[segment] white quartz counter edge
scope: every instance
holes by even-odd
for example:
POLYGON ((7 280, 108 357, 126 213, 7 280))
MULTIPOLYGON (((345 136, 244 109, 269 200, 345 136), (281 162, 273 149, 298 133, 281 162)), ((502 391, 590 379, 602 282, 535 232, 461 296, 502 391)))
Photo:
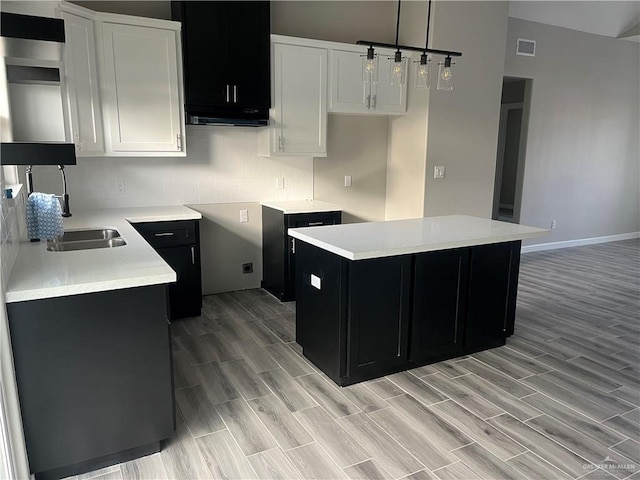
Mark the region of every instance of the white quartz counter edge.
POLYGON ((550 230, 467 216, 458 215, 383 222, 375 222, 289 229, 288 234, 292 237, 343 257, 349 260, 361 260, 458 248, 528 239, 542 236, 548 234, 550 230))
POLYGON ((299 201, 265 201, 261 202, 261 205, 281 211, 285 214, 319 213, 324 212, 342 211, 344 209, 341 206, 325 202, 314 200, 301 200, 299 201))
POLYGON ((9 303, 145 286, 176 282, 176 274, 132 226, 129 222, 133 223, 186 220, 197 220, 202 218, 200 213, 183 206, 73 211, 73 216, 65 220, 65 231, 92 228, 116 228, 128 244, 122 247, 65 252, 47 252, 45 241, 21 243, 18 255, 9 279, 4 300, 9 303))

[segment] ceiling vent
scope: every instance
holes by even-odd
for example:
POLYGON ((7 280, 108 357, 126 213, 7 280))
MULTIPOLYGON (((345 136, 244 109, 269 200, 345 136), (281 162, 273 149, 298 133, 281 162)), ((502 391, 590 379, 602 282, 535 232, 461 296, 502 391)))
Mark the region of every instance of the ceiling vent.
POLYGON ((535 56, 536 42, 537 41, 518 38, 517 41, 516 55, 531 56, 531 57, 535 56))

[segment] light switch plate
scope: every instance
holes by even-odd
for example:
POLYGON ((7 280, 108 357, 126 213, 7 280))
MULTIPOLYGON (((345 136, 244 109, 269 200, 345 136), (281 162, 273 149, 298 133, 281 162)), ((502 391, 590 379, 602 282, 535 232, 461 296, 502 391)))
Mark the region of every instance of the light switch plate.
POLYGON ((277 177, 276 180, 276 188, 279 189, 283 189, 285 188, 284 183, 285 180, 284 177, 277 177))
POLYGON ((435 166, 434 169, 434 179, 440 179, 445 178, 445 166, 435 166))
POLYGON ((319 290, 321 290, 321 278, 313 274, 311 274, 310 277, 310 281, 312 286, 319 290))
POLYGON ((344 186, 347 187, 351 187, 352 185, 352 176, 350 175, 345 175, 344 178, 344 186))

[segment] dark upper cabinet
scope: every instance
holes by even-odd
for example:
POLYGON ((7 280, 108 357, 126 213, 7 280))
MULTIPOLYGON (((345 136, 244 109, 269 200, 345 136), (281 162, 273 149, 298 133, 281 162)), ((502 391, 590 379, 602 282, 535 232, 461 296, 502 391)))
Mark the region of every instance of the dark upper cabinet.
POLYGON ((271 105, 270 74, 270 5, 268 1, 246 1, 236 2, 214 1, 188 1, 184 2, 172 2, 172 18, 182 22, 184 75, 187 121, 193 121, 193 117, 257 120, 268 118, 268 110, 271 105))
POLYGON ((418 362, 429 360, 436 360, 461 352, 463 340, 468 272, 469 248, 424 253, 415 255, 413 308, 412 316, 410 360, 418 362))

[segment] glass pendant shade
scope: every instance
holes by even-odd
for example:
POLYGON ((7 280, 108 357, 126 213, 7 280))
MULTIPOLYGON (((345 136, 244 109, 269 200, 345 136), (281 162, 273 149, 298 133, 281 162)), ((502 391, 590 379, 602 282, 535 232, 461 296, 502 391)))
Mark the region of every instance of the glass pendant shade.
POLYGON ((362 57, 362 82, 365 84, 377 84, 378 64, 378 55, 374 51, 373 47, 369 47, 366 55, 362 57))
POLYGON ((450 91, 453 90, 453 79, 451 65, 452 65, 451 58, 447 57, 444 62, 439 64, 439 71, 437 87, 438 90, 450 91))
POLYGON ((415 87, 424 89, 430 87, 431 79, 429 62, 430 62, 426 53, 423 53, 420 58, 420 61, 416 62, 415 75, 415 87))
POLYGON ((389 81, 392 86, 404 86, 404 79, 406 68, 405 62, 406 58, 402 57, 402 53, 398 50, 395 54, 390 69, 390 74, 389 81))

